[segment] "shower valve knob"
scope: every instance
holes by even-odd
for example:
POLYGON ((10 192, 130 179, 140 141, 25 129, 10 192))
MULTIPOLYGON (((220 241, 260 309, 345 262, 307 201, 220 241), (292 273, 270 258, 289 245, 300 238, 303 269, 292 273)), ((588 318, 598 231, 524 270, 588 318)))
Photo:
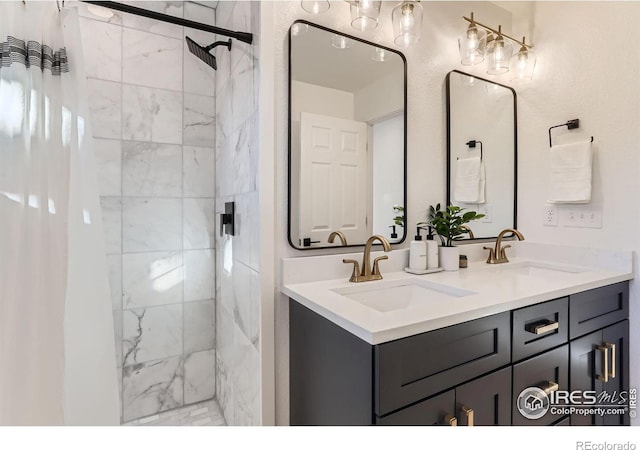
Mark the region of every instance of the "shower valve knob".
POLYGON ((225 213, 220 214, 220 237, 224 236, 225 234, 233 236, 235 233, 235 202, 225 202, 225 213))

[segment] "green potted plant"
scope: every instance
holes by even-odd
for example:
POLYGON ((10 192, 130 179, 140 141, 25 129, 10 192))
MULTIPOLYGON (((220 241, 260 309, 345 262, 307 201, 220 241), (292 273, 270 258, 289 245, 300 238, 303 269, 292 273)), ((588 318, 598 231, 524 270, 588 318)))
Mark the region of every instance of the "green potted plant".
POLYGON ((435 207, 431 205, 428 212, 426 224, 432 227, 440 238, 442 243, 440 250, 440 259, 441 265, 444 270, 458 270, 459 266, 459 249, 453 245, 454 241, 459 239, 469 231, 464 225, 474 220, 483 218, 485 214, 480 214, 474 211, 467 211, 463 208, 453 205, 446 206, 446 209, 441 209, 439 202, 435 207))

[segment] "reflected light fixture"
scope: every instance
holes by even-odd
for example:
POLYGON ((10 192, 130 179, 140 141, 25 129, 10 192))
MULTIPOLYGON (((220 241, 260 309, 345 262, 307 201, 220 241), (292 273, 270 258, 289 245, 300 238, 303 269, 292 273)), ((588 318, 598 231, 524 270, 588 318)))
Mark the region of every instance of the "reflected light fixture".
POLYGON ((310 27, 306 24, 298 23, 294 23, 292 27, 292 32, 293 36, 298 36, 303 35, 307 33, 310 27))
POLYGON ((114 14, 110 9, 97 5, 96 5, 91 4, 87 6, 88 11, 92 13, 94 15, 102 18, 109 19, 114 16, 114 14))
POLYGON ((382 1, 362 0, 352 0, 347 2, 350 4, 351 24, 353 28, 361 31, 365 31, 375 29, 378 25, 380 12, 382 1))
POLYGON ((510 71, 513 73, 511 80, 513 82, 523 82, 530 81, 533 77, 536 61, 536 55, 531 49, 526 46, 525 42, 525 38, 523 35, 521 46, 519 50, 511 59, 510 71))
POLYGON ((468 27, 463 34, 458 40, 460 57, 462 65, 475 65, 480 63, 484 60, 485 48, 487 41, 487 33, 483 28, 478 27, 474 19, 474 14, 471 12, 471 21, 468 27))
POLYGON ((314 14, 319 14, 329 10, 330 4, 329 0, 316 0, 312 1, 306 0, 301 0, 301 6, 306 12, 314 14))
POLYGON ((463 17, 469 24, 465 31, 458 40, 461 64, 466 65, 474 65, 485 61, 487 74, 497 75, 513 71, 512 81, 526 81, 532 79, 536 61, 535 53, 531 50, 532 46, 526 43, 525 37, 520 41, 502 32, 501 25, 496 30, 476 21, 472 12, 470 18, 463 17), (512 57, 513 51, 513 42, 520 46, 518 53, 512 57))
POLYGON ((402 47, 406 47, 420 42, 423 14, 423 10, 418 1, 403 1, 392 10, 392 20, 394 32, 394 43, 402 47))
POLYGON ((375 54, 370 58, 374 61, 379 62, 386 62, 386 52, 384 49, 376 47, 375 50, 375 54))
POLYGON ((332 47, 339 49, 346 49, 351 48, 352 44, 351 40, 344 36, 336 34, 334 34, 331 40, 331 43, 332 47))

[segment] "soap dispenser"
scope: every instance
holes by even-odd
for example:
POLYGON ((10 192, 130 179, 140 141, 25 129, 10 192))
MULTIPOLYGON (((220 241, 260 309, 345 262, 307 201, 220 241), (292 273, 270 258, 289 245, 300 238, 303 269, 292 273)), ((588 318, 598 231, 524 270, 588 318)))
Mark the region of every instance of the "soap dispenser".
POLYGON ((439 266, 439 248, 438 241, 434 240, 433 227, 429 226, 426 244, 427 262, 427 269, 437 269, 439 266))
POLYGON ((414 239, 410 244, 409 269, 416 271, 423 271, 427 269, 427 247, 426 242, 422 240, 422 237, 420 233, 421 227, 417 227, 416 232, 414 239))

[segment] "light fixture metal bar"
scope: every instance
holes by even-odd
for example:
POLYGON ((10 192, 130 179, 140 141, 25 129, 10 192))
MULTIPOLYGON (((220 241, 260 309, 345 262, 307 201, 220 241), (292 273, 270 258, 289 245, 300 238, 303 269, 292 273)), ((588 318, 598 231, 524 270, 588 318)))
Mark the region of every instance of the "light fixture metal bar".
POLYGON ((524 42, 524 39, 521 41, 514 38, 506 34, 485 25, 479 22, 474 19, 471 19, 463 15, 463 19, 469 22, 479 26, 498 35, 498 34, 511 40, 515 42, 520 45, 530 49, 534 47, 533 46, 524 42))

